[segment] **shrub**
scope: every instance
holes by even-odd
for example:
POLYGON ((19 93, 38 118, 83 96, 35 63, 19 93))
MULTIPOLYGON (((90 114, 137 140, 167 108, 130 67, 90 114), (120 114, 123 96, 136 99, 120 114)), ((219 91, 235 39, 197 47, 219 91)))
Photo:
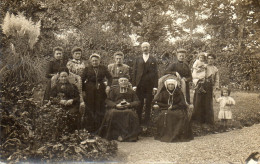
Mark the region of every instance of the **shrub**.
POLYGON ((20 13, 16 16, 13 14, 9 15, 11 14, 8 12, 7 12, 2 25, 3 32, 7 37, 12 36, 16 39, 27 37, 29 46, 32 49, 35 44, 38 40, 39 34, 40 36, 40 29, 41 25, 40 21, 36 23, 34 23, 30 18, 29 20, 21 13, 20 13))
MULTIPOLYGON (((0 74, 2 83, 5 83, 5 87, 9 87, 9 89, 23 83, 30 82, 28 83, 33 84, 42 80, 44 76, 44 68, 45 60, 36 55, 33 48, 38 40, 40 33, 40 22, 34 23, 31 19, 27 19, 22 13, 17 14, 19 15, 10 14, 7 12, 2 25, 3 33, 8 38, 8 42, 4 48, 4 52, 2 58, 0 74)), ((27 89, 22 88, 18 88, 19 91, 27 89)))
POLYGON ((116 154, 117 149, 117 145, 115 141, 110 142, 99 137, 92 135, 85 130, 77 130, 73 133, 67 133, 68 125, 66 121, 69 116, 66 111, 55 105, 38 107, 31 97, 24 97, 22 100, 20 96, 17 105, 12 104, 11 101, 12 110, 6 108, 5 104, 6 104, 8 100, 4 101, 0 109, 0 113, 2 117, 0 125, 1 127, 1 144, 0 146, 1 160, 12 162, 15 162, 33 160, 46 162, 63 161, 85 161, 108 160, 116 154))

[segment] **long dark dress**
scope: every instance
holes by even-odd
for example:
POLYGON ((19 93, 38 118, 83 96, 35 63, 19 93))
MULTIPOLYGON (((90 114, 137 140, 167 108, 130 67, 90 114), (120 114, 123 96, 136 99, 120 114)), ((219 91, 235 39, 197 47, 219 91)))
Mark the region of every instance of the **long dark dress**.
POLYGON ((93 132, 97 131, 101 124, 104 116, 105 114, 105 101, 107 97, 106 93, 105 92, 106 87, 104 83, 105 82, 105 78, 108 80, 107 85, 110 86, 112 81, 112 77, 110 73, 108 71, 107 67, 101 65, 96 68, 93 68, 93 66, 88 66, 84 69, 82 78, 83 82, 83 92, 85 92, 85 96, 84 100, 86 105, 85 118, 85 123, 84 127, 91 132, 93 132))
POLYGON ((48 80, 43 100, 49 100, 50 96, 51 83, 51 79, 53 75, 53 74, 57 74, 59 72, 60 68, 65 67, 66 67, 67 60, 66 62, 66 60, 62 60, 52 59, 48 64, 47 66, 46 75, 45 75, 48 80))
POLYGON ((172 105, 173 109, 169 110, 167 109, 171 106, 169 105, 168 104, 168 100, 170 95, 165 88, 164 88, 158 96, 158 98, 154 101, 157 101, 157 103, 162 111, 161 112, 158 118, 157 123, 157 131, 155 137, 156 140, 159 140, 163 142, 169 142, 188 141, 194 138, 193 137, 191 127, 188 118, 187 112, 187 108, 183 94, 179 88, 176 88, 176 89, 173 95, 173 101, 172 105))
POLYGON ((213 90, 214 88, 218 88, 219 84, 219 78, 218 69, 214 66, 209 66, 208 64, 206 72, 206 79, 204 83, 202 84, 206 93, 201 92, 200 93, 199 88, 195 89, 194 97, 193 101, 194 107, 192 118, 192 120, 199 122, 199 123, 214 124, 214 119, 213 100, 213 90))
POLYGON ((164 74, 166 75, 167 74, 175 74, 177 71, 182 78, 185 77, 187 79, 186 84, 186 97, 187 103, 191 104, 190 103, 190 89, 189 84, 192 80, 192 77, 190 68, 188 64, 184 62, 183 62, 178 61, 174 63, 170 65, 168 65, 170 66, 166 69, 164 74))
POLYGON ((137 114, 131 109, 137 108, 140 103, 137 96, 134 91, 129 89, 126 93, 120 93, 120 89, 119 87, 112 89, 106 101, 107 105, 110 110, 107 111, 101 126, 99 130, 99 134, 100 136, 109 140, 114 140, 118 139, 119 136, 121 136, 123 140, 121 141, 135 141, 138 139, 138 135, 140 131, 140 130, 139 122, 137 114), (130 103, 130 107, 129 108, 121 109, 120 110, 116 109, 116 105, 122 101, 123 100, 125 100, 130 103))
POLYGON ((79 92, 77 87, 73 84, 68 83, 64 84, 57 83, 51 90, 50 95, 52 102, 57 104, 61 101, 59 100, 68 100, 73 99, 73 101, 72 105, 68 106, 62 106, 63 109, 67 111, 68 111, 67 123, 69 130, 67 131, 72 132, 79 128, 80 124, 80 117, 79 113, 80 97, 79 92))

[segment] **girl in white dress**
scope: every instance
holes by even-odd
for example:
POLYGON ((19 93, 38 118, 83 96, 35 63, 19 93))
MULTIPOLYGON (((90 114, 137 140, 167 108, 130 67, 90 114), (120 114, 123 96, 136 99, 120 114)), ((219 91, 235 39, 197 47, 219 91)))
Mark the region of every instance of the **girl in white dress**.
POLYGON ((231 92, 228 88, 224 87, 221 90, 221 97, 220 97, 216 100, 219 104, 220 102, 220 108, 219 112, 218 117, 221 121, 224 126, 225 129, 226 127, 229 119, 230 121, 232 118, 231 106, 235 105, 235 100, 231 97, 230 96, 230 92, 231 92))

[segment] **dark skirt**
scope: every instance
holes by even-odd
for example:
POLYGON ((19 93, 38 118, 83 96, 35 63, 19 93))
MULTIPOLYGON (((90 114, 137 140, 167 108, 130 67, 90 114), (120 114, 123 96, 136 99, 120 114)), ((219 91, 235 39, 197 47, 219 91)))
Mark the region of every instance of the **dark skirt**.
POLYGON ((206 92, 206 93, 199 91, 199 88, 196 89, 194 94, 193 105, 194 103, 194 108, 192 118, 192 120, 197 122, 199 123, 214 124, 214 120, 213 101, 213 86, 211 82, 207 81, 203 84, 203 88, 206 92))
POLYGON ((100 126, 104 117, 105 113, 105 100, 107 96, 106 95, 105 90, 105 86, 102 82, 101 84, 99 88, 100 89, 97 89, 95 83, 89 82, 85 85, 85 98, 84 98, 86 106, 85 114, 84 119, 83 128, 87 129, 90 132, 96 132, 100 126))
POLYGON ((190 87, 189 84, 190 86, 189 82, 186 82, 186 100, 189 105, 190 103, 190 87))
POLYGON ((44 94, 43 101, 43 103, 47 103, 47 100, 50 100, 51 86, 51 79, 48 79, 46 87, 44 94))
POLYGON ((123 140, 121 141, 129 141, 129 142, 133 141, 137 141, 140 130, 139 121, 136 113, 130 109, 122 110, 110 109, 112 110, 107 111, 101 126, 99 130, 99 136, 108 140, 117 140, 119 136, 121 136, 123 140))
POLYGON ((187 113, 185 110, 172 110, 174 111, 163 110, 159 116, 159 117, 157 121, 157 132, 155 135, 155 139, 164 142, 175 142, 188 141, 193 139, 193 135, 192 132, 187 113))

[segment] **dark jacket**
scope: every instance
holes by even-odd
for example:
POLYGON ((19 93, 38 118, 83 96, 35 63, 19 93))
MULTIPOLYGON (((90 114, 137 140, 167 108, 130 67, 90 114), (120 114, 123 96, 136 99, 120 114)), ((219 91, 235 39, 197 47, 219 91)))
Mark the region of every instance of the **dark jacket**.
POLYGON ((138 106, 140 103, 140 102, 136 94, 133 90, 129 89, 128 90, 126 93, 120 93, 120 87, 118 87, 113 89, 112 89, 109 94, 107 100, 106 98, 106 103, 109 108, 115 108, 117 104, 118 104, 123 100, 125 100, 130 103, 130 108, 134 108, 138 106))
POLYGON ((158 86, 158 72, 157 63, 156 59, 152 56, 150 54, 149 58, 146 63, 147 64, 146 71, 145 73, 144 70, 145 63, 143 59, 143 58, 142 54, 141 56, 137 57, 134 62, 133 68, 133 72, 132 85, 134 86, 138 86, 142 78, 142 76, 144 76, 148 77, 149 81, 146 81, 146 84, 151 86, 153 88, 157 88, 158 86))
POLYGON ((69 83, 63 84, 58 83, 51 89, 51 93, 50 95, 52 98, 52 102, 56 104, 59 104, 60 100, 66 100, 73 99, 73 104, 70 106, 63 106, 64 109, 69 110, 69 111, 74 113, 79 111, 80 97, 80 95, 77 86, 73 84, 69 83))
POLYGON ((47 76, 45 77, 50 79, 52 76, 52 74, 55 74, 59 72, 60 68, 65 67, 66 67, 67 61, 65 60, 59 60, 53 59, 48 63, 47 68, 46 75, 47 76))
POLYGON ((117 85, 118 83, 118 79, 122 77, 126 77, 126 78, 130 79, 129 66, 125 64, 123 64, 119 66, 117 64, 113 63, 114 64, 109 64, 108 66, 108 70, 112 76, 113 78, 112 85, 117 85))
POLYGON ((94 70, 94 69, 92 65, 87 66, 85 69, 84 68, 82 79, 83 83, 83 87, 84 87, 84 83, 92 83, 96 84, 96 82, 100 84, 101 85, 103 85, 106 77, 107 80, 107 85, 110 86, 111 86, 112 81, 112 77, 106 66, 101 65, 99 66, 98 67, 98 72, 97 77, 94 70))
MULTIPOLYGON (((173 99, 172 110, 173 110, 184 109, 182 110, 186 109, 187 106, 185 102, 184 96, 180 89, 178 88, 177 87, 173 95, 173 99)), ((165 86, 159 95, 154 101, 158 104, 161 110, 166 110, 171 106, 168 104, 168 100, 170 95, 165 88, 165 86)))
POLYGON ((185 77, 189 83, 192 79, 191 70, 189 66, 186 62, 180 62, 178 61, 174 63, 169 65, 167 69, 166 69, 164 74, 166 75, 167 74, 175 74, 177 72, 179 73, 181 77, 185 77))

